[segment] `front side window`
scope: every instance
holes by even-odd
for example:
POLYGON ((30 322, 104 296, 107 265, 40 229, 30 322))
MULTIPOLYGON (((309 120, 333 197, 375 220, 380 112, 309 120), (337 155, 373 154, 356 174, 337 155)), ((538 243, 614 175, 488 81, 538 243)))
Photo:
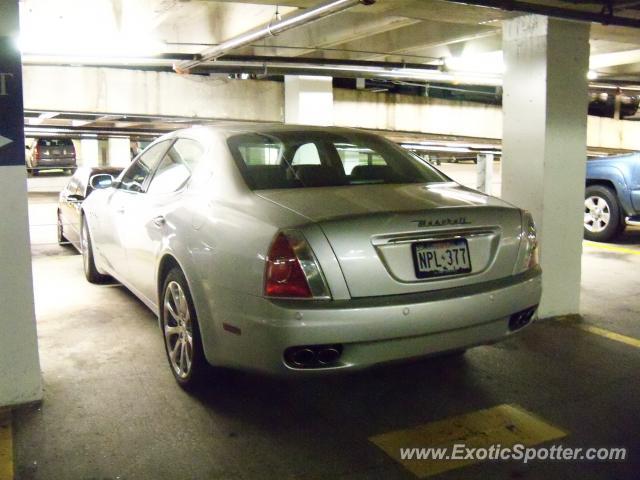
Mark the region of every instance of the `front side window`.
POLYGON ((79 194, 79 175, 80 175, 77 171, 71 178, 71 179, 66 187, 66 191, 67 195, 74 195, 79 194))
POLYGON ((200 144, 194 140, 186 139, 178 139, 169 150, 158 167, 148 188, 148 193, 154 194, 175 192, 184 186, 189 179, 195 166, 202 156, 204 151, 200 144))
POLYGON ((144 192, 145 183, 149 176, 161 160, 170 144, 168 140, 153 145, 140 155, 125 172, 120 181, 118 188, 126 191, 137 192, 144 192))
POLYGON ((275 189, 321 187, 372 184, 394 184, 448 182, 448 178, 424 162, 413 157, 402 148, 378 136, 356 132, 338 133, 300 130, 296 131, 249 133, 237 134, 228 138, 227 143, 239 169, 251 189, 275 189))

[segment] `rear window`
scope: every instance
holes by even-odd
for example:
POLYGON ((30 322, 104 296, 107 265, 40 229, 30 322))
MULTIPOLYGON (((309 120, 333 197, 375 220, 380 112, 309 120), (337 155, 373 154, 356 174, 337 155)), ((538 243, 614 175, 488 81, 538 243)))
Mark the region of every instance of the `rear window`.
POLYGON ((37 144, 38 146, 43 147, 65 147, 72 146, 73 144, 72 140, 65 138, 57 139, 53 139, 39 138, 37 144))
POLYGON ((289 131, 285 132, 246 133, 230 136, 227 141, 232 154, 249 187, 257 190, 268 189, 320 187, 371 184, 392 184, 446 182, 448 178, 424 162, 412 156, 396 145, 380 137, 359 133, 339 134, 315 131, 289 131))

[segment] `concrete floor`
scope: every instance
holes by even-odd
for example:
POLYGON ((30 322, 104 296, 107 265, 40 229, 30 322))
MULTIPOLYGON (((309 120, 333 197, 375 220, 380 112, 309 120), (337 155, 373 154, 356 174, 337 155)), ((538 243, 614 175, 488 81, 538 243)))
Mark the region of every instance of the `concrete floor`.
MULTIPOLYGON (((569 433, 558 444, 581 447, 629 447, 629 461, 613 463, 486 462, 442 474, 436 478, 556 478, 616 479, 637 478, 640 466, 639 415, 640 393, 640 349, 584 330, 570 321, 540 321, 515 338, 496 345, 472 349, 462 358, 432 359, 409 364, 381 367, 357 374, 304 381, 280 381, 244 373, 222 372, 211 376, 211 385, 191 397, 176 386, 167 365, 155 317, 134 297, 120 286, 94 286, 84 281, 80 257, 69 248, 56 246, 53 226, 54 196, 34 193, 30 197, 33 262, 40 349, 46 396, 41 406, 21 409, 13 414, 16 479, 220 479, 289 478, 410 479, 415 477, 369 441, 371 436, 507 403, 515 403, 569 433)), ((640 335, 639 266, 640 230, 628 232, 617 244, 622 250, 606 250, 599 246, 584 246, 583 321, 637 339, 640 335)))

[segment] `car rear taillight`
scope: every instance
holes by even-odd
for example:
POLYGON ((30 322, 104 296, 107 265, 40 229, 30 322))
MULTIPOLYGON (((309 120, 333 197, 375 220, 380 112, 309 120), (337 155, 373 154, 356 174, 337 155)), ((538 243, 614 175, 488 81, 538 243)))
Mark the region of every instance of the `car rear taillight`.
POLYGON ((537 235, 535 223, 530 212, 526 211, 523 211, 522 216, 523 225, 521 247, 522 252, 521 261, 518 262, 515 273, 520 273, 538 266, 539 264, 539 252, 537 235))
POLYGON ((34 148, 34 158, 36 159, 40 159, 41 157, 41 152, 39 147, 36 143, 36 145, 34 148))
POLYGON ((271 245, 266 259, 264 293, 267 297, 309 299, 330 299, 329 291, 317 261, 311 249, 303 235, 296 231, 279 232, 271 245))

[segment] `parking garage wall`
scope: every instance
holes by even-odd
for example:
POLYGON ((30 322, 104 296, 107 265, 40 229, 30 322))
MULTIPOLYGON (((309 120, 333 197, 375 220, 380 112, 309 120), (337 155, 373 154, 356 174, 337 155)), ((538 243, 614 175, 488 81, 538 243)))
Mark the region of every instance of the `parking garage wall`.
MULTIPOLYGON (((202 76, 112 68, 37 66, 24 66, 25 109, 73 112, 90 112, 139 115, 200 117, 227 120, 284 122, 284 84, 276 81, 232 80, 220 75, 202 76)), ((344 89, 334 89, 333 120, 335 125, 387 130, 502 139, 502 107, 476 103, 344 89)), ((634 150, 640 150, 640 123, 589 116, 587 141, 588 147, 634 150)))
POLYGON ((130 114, 161 116, 165 115, 243 120, 281 122, 283 117, 284 94, 282 84, 277 82, 243 81, 232 81, 220 76, 179 75, 168 72, 145 71, 110 68, 39 66, 24 66, 25 108, 38 110, 130 114))
POLYGON ((334 94, 334 125, 387 130, 414 131, 427 133, 499 139, 502 135, 502 113, 500 107, 471 102, 453 101, 431 98, 343 89, 335 89, 334 94))

